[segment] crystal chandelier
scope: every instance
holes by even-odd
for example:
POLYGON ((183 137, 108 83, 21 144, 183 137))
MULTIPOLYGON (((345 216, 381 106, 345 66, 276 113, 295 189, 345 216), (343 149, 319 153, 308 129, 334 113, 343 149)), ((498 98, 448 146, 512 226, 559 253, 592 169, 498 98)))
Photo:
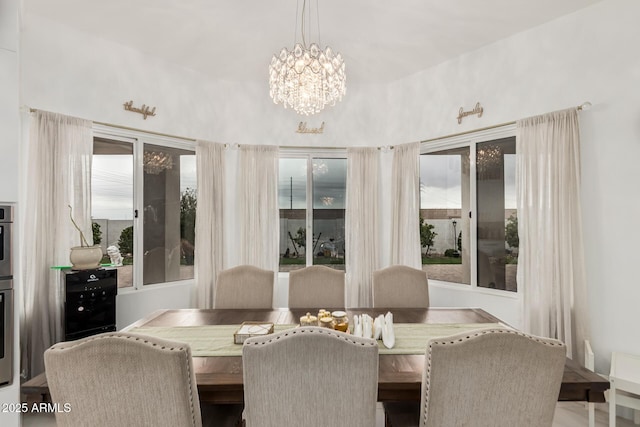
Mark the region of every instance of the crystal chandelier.
POLYGON ((499 179, 503 177, 504 169, 504 151, 501 146, 492 144, 483 145, 479 150, 478 148, 476 162, 477 168, 477 172, 482 179, 499 179))
POLYGON ((145 173, 150 174, 157 175, 161 173, 162 171, 172 169, 173 165, 173 160, 172 156, 165 152, 145 151, 143 160, 144 170, 145 173))
POLYGON ((296 43, 292 51, 283 48, 278 55, 273 56, 269 68, 270 95, 276 105, 280 103, 286 108, 293 108, 298 114, 309 115, 322 111, 326 105, 334 106, 336 102, 341 100, 346 91, 346 81, 345 66, 341 53, 335 54, 329 46, 323 51, 317 43, 311 43, 308 47, 305 38, 305 18, 306 0, 303 0, 301 26, 302 44, 296 43))

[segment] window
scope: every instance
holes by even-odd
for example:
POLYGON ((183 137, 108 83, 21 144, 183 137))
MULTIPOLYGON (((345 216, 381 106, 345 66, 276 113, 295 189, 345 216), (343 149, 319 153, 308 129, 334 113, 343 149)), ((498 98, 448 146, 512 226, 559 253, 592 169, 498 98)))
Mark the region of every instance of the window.
POLYGON ((105 255, 102 263, 109 263, 112 250, 117 249, 124 260, 118 272, 119 287, 134 287, 190 279, 194 277, 195 214, 196 206, 196 173, 195 150, 191 146, 170 141, 155 141, 151 143, 136 138, 96 137, 94 141, 94 152, 92 170, 92 211, 94 240, 99 241, 105 255))
POLYGON ((107 253, 110 247, 118 247, 123 260, 123 267, 118 270, 118 287, 133 287, 133 267, 134 263, 133 240, 134 198, 134 176, 133 143, 129 142, 95 138, 93 150, 91 195, 94 244, 101 244, 104 257, 101 263, 109 263, 110 259, 107 253))
POLYGON ((421 244, 423 248, 422 262, 429 278, 443 281, 467 284, 471 284, 470 275, 470 240, 469 235, 470 221, 469 217, 470 191, 470 147, 460 147, 421 155, 420 162, 421 185, 420 228, 421 244))
POLYGON ((279 189, 278 193, 280 216, 280 256, 279 261, 280 271, 289 271, 306 267, 306 253, 307 241, 306 237, 307 223, 307 200, 306 196, 307 190, 307 167, 308 159, 298 158, 280 158, 279 163, 279 189))
POLYGON ((502 139, 476 144, 477 231, 477 285, 482 287, 513 291, 517 291, 516 274, 518 249, 517 220, 515 189, 515 138, 502 139))
POLYGON ((195 152, 183 149, 144 144, 143 173, 143 285, 190 279, 194 278, 194 235, 196 200, 195 152))
POLYGON ((496 139, 481 138, 464 141, 459 137, 449 141, 440 141, 432 148, 424 146, 420 161, 420 192, 421 196, 420 215, 420 230, 423 268, 431 279, 480 287, 517 292, 516 276, 518 251, 517 218, 515 191, 515 137, 496 139))
POLYGON ((279 170, 280 243, 280 271, 284 272, 319 264, 339 269, 344 269, 345 259, 345 240, 346 167, 347 163, 346 158, 337 158, 306 155, 297 157, 284 157, 280 159, 279 170))

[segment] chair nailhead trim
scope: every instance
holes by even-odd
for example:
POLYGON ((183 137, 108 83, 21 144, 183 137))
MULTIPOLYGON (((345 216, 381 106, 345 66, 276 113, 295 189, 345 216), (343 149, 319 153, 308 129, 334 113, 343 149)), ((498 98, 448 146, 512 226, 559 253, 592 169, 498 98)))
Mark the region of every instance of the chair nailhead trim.
POLYGON ((477 331, 472 335, 467 335, 466 337, 460 338, 456 341, 444 341, 432 340, 431 345, 435 344, 439 345, 454 344, 457 342, 462 342, 467 340, 471 338, 490 333, 506 333, 513 334, 528 338, 534 341, 545 345, 552 346, 565 346, 561 342, 553 341, 531 335, 521 332, 509 329, 486 329, 477 331))
POLYGON ((310 329, 306 327, 300 327, 302 328, 297 328, 291 331, 284 332, 272 338, 265 339, 261 341, 254 341, 250 344, 257 345, 264 345, 270 343, 283 337, 287 337, 291 335, 307 333, 307 334, 316 333, 334 336, 352 344, 364 346, 377 346, 377 342, 371 340, 361 341, 353 339, 347 334, 337 332, 327 328, 320 328, 310 329))
POLYGON ((76 341, 70 342, 63 342, 55 344, 49 349, 54 351, 70 349, 76 347, 81 346, 92 341, 99 340, 107 338, 124 339, 130 340, 141 341, 145 344, 151 345, 153 347, 159 347, 164 350, 169 349, 167 350, 173 351, 177 350, 182 351, 186 350, 186 347, 167 347, 157 343, 152 342, 148 340, 138 336, 125 335, 117 334, 102 334, 87 339, 81 342, 76 341))
POLYGON ((483 330, 479 330, 472 334, 462 337, 455 341, 443 341, 433 340, 429 341, 429 345, 426 357, 426 375, 427 375, 424 393, 425 400, 424 421, 425 426, 428 417, 429 395, 430 389, 431 367, 431 359, 432 349, 434 345, 444 345, 460 343, 475 337, 482 335, 498 333, 506 333, 518 335, 539 343, 550 346, 565 346, 561 342, 549 340, 510 329, 487 329, 483 330))
MULTIPOLYGON (((81 346, 90 342, 108 338, 125 339, 130 340, 141 341, 145 344, 150 345, 153 347, 160 347, 161 350, 165 350, 186 352, 185 362, 185 368, 188 378, 191 378, 191 369, 190 362, 192 358, 191 355, 190 347, 167 347, 150 341, 139 336, 125 335, 121 333, 113 333, 111 334, 102 334, 87 339, 81 342, 75 341, 70 343, 66 342, 59 343, 51 347, 50 350, 55 351, 65 350, 81 346)), ((191 409, 192 421, 192 426, 196 426, 196 416, 194 404, 194 394, 191 380, 189 380, 189 401, 191 409)))

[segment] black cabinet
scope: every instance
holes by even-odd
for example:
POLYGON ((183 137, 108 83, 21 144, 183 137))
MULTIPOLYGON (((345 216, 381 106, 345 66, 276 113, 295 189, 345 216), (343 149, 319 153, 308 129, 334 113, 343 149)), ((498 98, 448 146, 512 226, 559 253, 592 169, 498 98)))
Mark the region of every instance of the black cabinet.
POLYGON ((74 340, 104 332, 116 331, 116 306, 117 284, 117 269, 95 269, 91 270, 67 271, 64 275, 64 285, 65 289, 64 300, 64 341, 74 340))

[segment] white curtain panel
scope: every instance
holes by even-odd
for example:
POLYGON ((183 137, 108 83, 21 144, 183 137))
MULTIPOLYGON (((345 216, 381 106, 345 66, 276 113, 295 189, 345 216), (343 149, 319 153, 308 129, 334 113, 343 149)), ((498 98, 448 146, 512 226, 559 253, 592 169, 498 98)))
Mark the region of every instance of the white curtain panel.
POLYGON ((346 216, 345 220, 346 270, 346 297, 347 307, 372 307, 372 272, 379 268, 379 230, 378 177, 380 150, 374 147, 359 147, 347 149, 346 216))
POLYGON ((21 260, 23 291, 22 303, 23 307, 21 331, 22 363, 29 376, 37 375, 44 370, 43 351, 62 338, 61 317, 61 274, 59 270, 51 270, 52 266, 69 266, 70 247, 81 245, 80 235, 71 222, 68 204, 73 208, 73 218, 82 231, 88 242, 92 245, 91 204, 91 168, 93 145, 92 122, 52 113, 38 111, 31 115, 29 133, 25 204, 20 208, 24 213, 24 222, 22 227, 21 260))
POLYGON ((517 157, 516 164, 518 228, 520 242, 517 278, 519 287, 523 292, 525 330, 532 334, 559 339, 567 345, 568 355, 576 360, 583 360, 582 353, 584 339, 588 338, 589 332, 580 197, 580 145, 578 117, 575 108, 517 121, 517 157))
POLYGON ((392 182, 391 196, 392 204, 391 249, 391 265, 404 265, 421 270, 421 253, 419 227, 419 142, 409 144, 396 145, 393 151, 392 182))
POLYGON ((197 307, 202 308, 213 308, 217 275, 223 269, 224 255, 224 216, 225 178, 224 145, 205 141, 197 141, 196 152, 198 190, 197 200, 195 233, 197 237, 195 243, 195 278, 197 286, 197 307))
POLYGON ((239 149, 238 170, 238 223, 240 231, 239 254, 239 264, 246 264, 277 272, 279 259, 279 222, 278 189, 279 150, 277 146, 257 145, 241 145, 239 149))

